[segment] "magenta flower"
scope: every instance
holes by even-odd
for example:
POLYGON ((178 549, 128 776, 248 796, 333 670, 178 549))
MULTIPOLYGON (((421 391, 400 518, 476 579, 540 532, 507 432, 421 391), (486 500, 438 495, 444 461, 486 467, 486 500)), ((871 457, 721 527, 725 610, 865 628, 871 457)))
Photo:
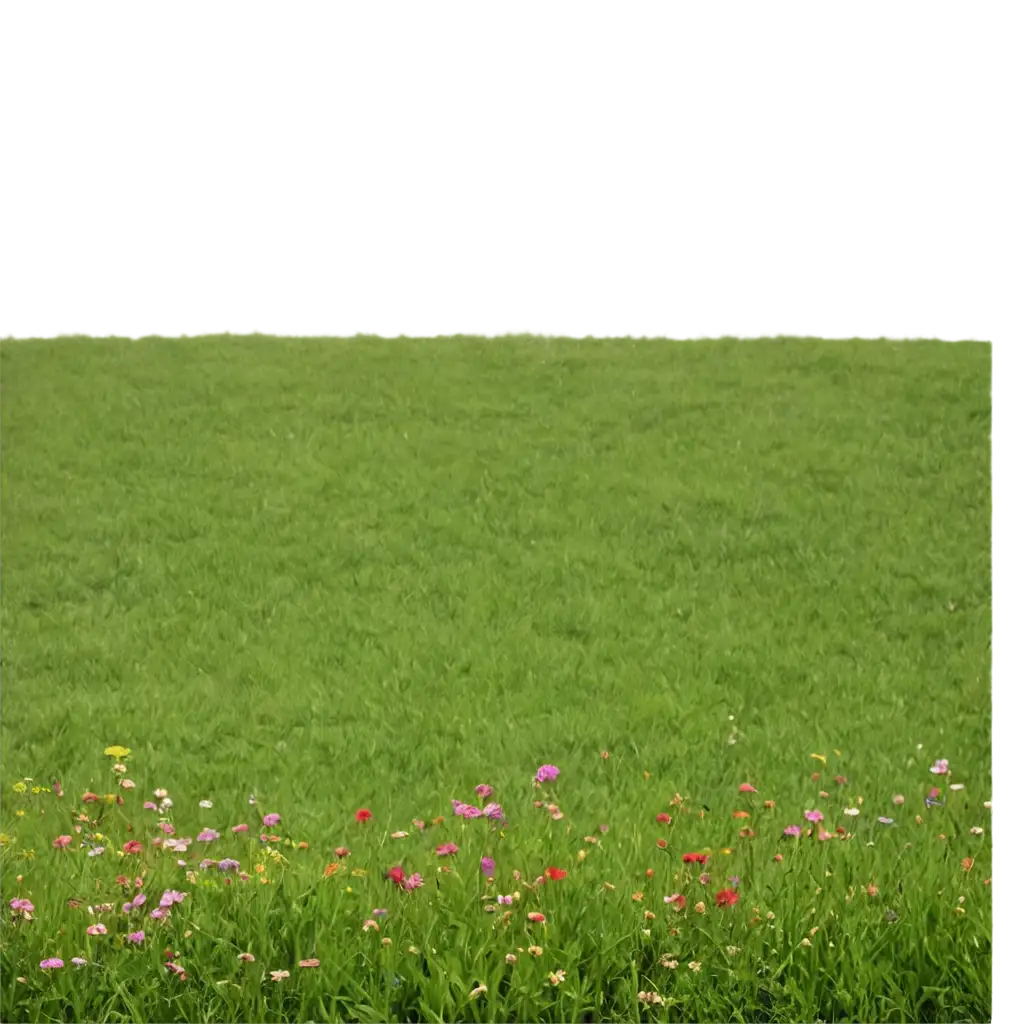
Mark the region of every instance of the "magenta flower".
POLYGON ((169 911, 165 906, 160 906, 152 911, 150 915, 151 919, 161 920, 165 918, 169 915, 169 911))
POLYGON ((137 945, 141 944, 145 939, 145 931, 139 930, 128 934, 127 938, 129 942, 131 942, 137 945))
POLYGON ((816 808, 812 810, 808 810, 804 812, 804 816, 807 821, 816 822, 823 820, 824 816, 822 812, 816 808))
POLYGON ((65 966, 64 962, 62 959, 54 957, 55 958, 46 958, 40 962, 40 968, 44 970, 59 969, 65 966))
POLYGON ((504 820, 503 808, 497 803, 492 802, 485 805, 483 809, 483 815, 489 819, 496 820, 504 820))
POLYGON ((803 833, 800 825, 792 825, 787 827, 782 831, 785 836, 798 837, 803 833))
POLYGON ((248 831, 248 825, 244 823, 232 827, 232 833, 243 833, 248 831))
POLYGON ((23 913, 30 913, 34 912, 34 905, 30 900, 21 898, 11 899, 9 905, 12 911, 23 913))
POLYGON ((935 761, 928 771, 934 774, 943 775, 949 773, 949 763, 947 759, 940 759, 935 761))
POLYGON ((493 794, 493 788, 487 784, 481 784, 475 787, 475 791, 481 799, 485 799, 493 794))
POLYGON ((540 783, 548 781, 554 781, 560 773, 557 766, 544 764, 539 767, 535 776, 535 782, 540 783))
POLYGON ((280 823, 281 819, 280 815, 276 813, 269 813, 263 817, 263 823, 265 827, 273 827, 280 823))
POLYGON ((452 855, 458 852, 459 847, 454 842, 449 842, 440 845, 435 849, 435 853, 439 856, 445 856, 452 855))
POLYGON ((483 857, 480 861, 480 868, 482 873, 489 878, 493 877, 495 869, 495 861, 489 857, 483 857))
POLYGON ((196 838, 198 842, 211 842, 220 838, 220 834, 216 830, 208 828, 204 828, 198 835, 196 838))
POLYGON ((416 872, 404 880, 402 884, 405 890, 410 891, 420 887, 425 883, 421 874, 416 872))

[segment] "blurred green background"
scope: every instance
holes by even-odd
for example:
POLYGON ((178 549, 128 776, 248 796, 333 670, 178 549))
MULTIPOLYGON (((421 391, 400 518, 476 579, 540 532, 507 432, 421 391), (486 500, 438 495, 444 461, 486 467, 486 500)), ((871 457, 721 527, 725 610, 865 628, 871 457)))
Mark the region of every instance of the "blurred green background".
POLYGON ((1022 147, 1019 126, 1021 10, 180 10, 8 10, 0 13, 0 108, 4 142, 0 173, 0 326, 242 325, 259 318, 350 323, 400 318, 449 323, 475 318, 914 317, 984 319, 1020 316, 1022 147))

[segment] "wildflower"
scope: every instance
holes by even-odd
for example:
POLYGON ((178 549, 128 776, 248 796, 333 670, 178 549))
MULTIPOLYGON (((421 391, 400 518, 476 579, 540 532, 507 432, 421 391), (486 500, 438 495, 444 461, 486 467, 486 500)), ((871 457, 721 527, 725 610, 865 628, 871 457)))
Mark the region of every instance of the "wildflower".
POLYGON ((605 824, 601 824, 599 827, 599 831, 606 834, 609 830, 609 825, 605 824))
POLYGON ((882 816, 877 819, 880 824, 886 825, 890 825, 894 824, 894 819, 882 816))
POLYGON ((716 905, 720 907, 733 905, 739 900, 739 895, 735 889, 724 889, 717 892, 715 896, 716 905))
POLYGON ((935 761, 929 769, 932 774, 943 775, 949 773, 949 763, 947 759, 940 759, 935 761))
POLYGON ((703 885, 708 885, 711 881, 711 877, 710 873, 702 872, 698 878, 699 882, 703 885))
POLYGON ((452 855, 458 852, 459 846, 451 841, 440 845, 434 849, 437 856, 445 856, 452 855))
POLYGON ((984 829, 981 827, 975 826, 970 829, 970 833, 973 835, 981 835, 984 833, 984 829))
POLYGON ((424 883, 421 873, 415 872, 403 881, 402 885, 407 892, 421 887, 424 883))
POLYGON ((553 765, 541 765, 538 769, 534 780, 538 784, 548 781, 554 781, 560 773, 559 769, 553 765))
POLYGON ((855 807, 850 807, 845 809, 843 813, 847 816, 855 817, 859 815, 859 809, 855 807))
POLYGON ((700 863, 702 866, 706 864, 708 858, 706 854, 698 853, 686 853, 682 855, 682 863, 700 863))
POLYGON ((543 948, 539 946, 535 945, 530 945, 527 950, 529 953, 535 957, 540 957, 543 953, 543 948))
POLYGON ((756 834, 753 829, 749 828, 744 828, 739 831, 739 838, 754 838, 756 834))
POLYGON ((363 921, 363 931, 366 932, 371 928, 379 932, 380 930, 378 923, 374 919, 370 918, 363 921))
POLYGON ((487 993, 488 989, 486 984, 481 984, 470 991, 469 996, 470 999, 475 999, 481 995, 487 993))
POLYGON ((230 858, 226 858, 218 862, 218 868, 221 872, 236 871, 240 870, 240 863, 236 860, 230 858))
POLYGON ((187 894, 176 890, 166 890, 162 895, 159 904, 162 907, 170 907, 175 904, 179 904, 183 901, 187 894))
POLYGON ((866 886, 865 891, 868 896, 873 898, 878 895, 879 891, 878 887, 871 883, 866 886))
POLYGON ((88 961, 84 958, 80 957, 71 957, 71 963, 79 967, 87 965, 88 961))
POLYGON ((892 797, 892 801, 894 805, 899 806, 903 805, 905 801, 905 797, 901 794, 896 794, 892 797))
POLYGON ((692 971, 696 973, 700 972, 702 968, 701 962, 697 961, 692 961, 688 963, 688 968, 692 971))
POLYGON ((617 888, 614 884, 607 881, 603 882, 603 887, 608 890, 614 891, 617 888))
POLYGON ((256 958, 254 955, 249 952, 242 952, 237 955, 237 959, 241 962, 254 962, 256 958))
POLYGON ((985 809, 991 809, 992 803, 991 805, 991 800, 983 801, 983 805, 985 809))
POLYGON ((546 923, 546 918, 543 913, 535 912, 531 912, 527 914, 528 920, 533 923, 546 923))
POLYGON ((499 905, 511 905, 513 901, 512 895, 498 895, 497 900, 499 905))
POLYGON ((131 754, 131 750, 119 745, 115 745, 105 748, 104 753, 106 756, 110 756, 114 758, 118 761, 122 760, 131 754))
POLYGON ((672 818, 669 814, 663 812, 656 815, 656 821, 660 824, 671 824, 672 818))
POLYGON ((123 845, 122 850, 127 854, 137 854, 141 853, 143 848, 141 843, 137 840, 130 840, 123 845))
POLYGON ((337 847, 334 852, 337 857, 342 858, 346 857, 350 855, 350 851, 345 847, 337 847))
POLYGON ((659 960, 659 965, 674 971, 678 966, 678 961, 669 955, 664 953, 659 960))
POLYGON ((701 901, 695 904, 694 909, 696 913, 701 914, 705 913, 706 907, 705 902, 701 901))
POLYGON ((557 971, 549 973, 549 980, 552 986, 556 986, 565 981, 565 970, 557 970, 557 971))
POLYGON ((133 780, 126 778, 120 780, 119 784, 121 788, 128 790, 134 789, 136 784, 133 780))
POLYGON ((86 933, 89 935, 103 935, 107 934, 107 929, 105 925, 101 923, 94 923, 86 928, 86 933))
POLYGON ((637 997, 639 1001, 649 1005, 663 1005, 664 1001, 662 997, 658 993, 654 992, 640 991, 637 997))
POLYGON ((420 819, 413 819, 413 823, 415 827, 421 831, 425 830, 425 822, 420 819))
POLYGON ((40 962, 40 968, 44 970, 59 969, 65 966, 64 962, 62 959, 54 957, 55 958, 46 958, 40 962))
POLYGON ((372 814, 369 809, 363 808, 357 810, 355 814, 356 821, 362 823, 368 821, 372 818, 372 814))
POLYGON ((727 955, 731 956, 735 956, 740 952, 740 948, 736 946, 730 945, 726 947, 726 951, 727 955))
POLYGON ((807 821, 816 822, 822 821, 824 816, 821 811, 817 809, 809 810, 804 812, 804 816, 807 821))
POLYGON ((320 961, 316 958, 311 958, 307 959, 299 960, 299 968, 316 968, 320 966, 320 961))
POLYGON ((401 839, 406 838, 410 835, 408 832, 399 830, 401 831, 391 832, 391 839, 401 839))
POLYGON ((205 827, 196 837, 196 842, 211 842, 220 838, 220 834, 216 831, 205 827))
POLYGON ((268 813, 263 818, 263 825, 269 828, 278 825, 281 820, 280 814, 274 813, 268 813))
POLYGON ((766 809, 775 809, 775 801, 771 800, 765 800, 762 806, 766 809))
POLYGON ((287 970, 276 970, 270 972, 271 981, 279 982, 290 977, 290 972, 287 970))
POLYGON ((787 827, 783 831, 784 836, 799 837, 803 831, 799 825, 792 825, 787 827))
POLYGON ((933 787, 926 797, 925 802, 927 807, 944 806, 944 802, 939 799, 941 795, 941 788, 933 787))
POLYGON ((740 810, 732 812, 732 816, 737 819, 748 819, 750 816, 748 812, 740 810))
POLYGON ((773 858, 774 861, 781 863, 784 859, 782 854, 776 854, 773 858))
POLYGON ((11 909, 16 915, 20 915, 29 918, 34 910, 34 905, 30 900, 21 898, 15 898, 10 901, 9 905, 11 909))
POLYGON ((489 857, 482 857, 480 861, 480 869, 485 877, 489 878, 493 877, 495 869, 495 861, 489 857))
POLYGON ((634 902, 642 902, 644 898, 644 895, 642 891, 637 891, 632 893, 632 897, 631 897, 634 902))
POLYGON ((965 872, 969 872, 972 868, 974 863, 973 859, 969 857, 964 857, 961 861, 961 867, 965 872))
POLYGON ((811 942, 810 938, 804 937, 806 938, 802 939, 799 945, 802 947, 810 947, 812 943, 811 942))
POLYGON ((151 801, 145 801, 143 805, 143 810, 153 811, 157 811, 158 809, 157 805, 151 801))
POLYGON ((558 881, 564 879, 567 875, 567 871, 553 866, 545 869, 544 876, 551 881, 558 881))
POLYGON ((664 897, 664 902, 675 907, 676 912, 682 911, 686 906, 686 896, 678 893, 672 893, 671 895, 664 897))
POLYGON ((757 793, 757 790, 752 784, 744 782, 739 785, 739 792, 744 793, 757 793))
POLYGON ((481 799, 485 799, 493 794, 494 790, 489 784, 480 784, 475 787, 475 791, 481 799))
POLYGON ((161 920, 166 918, 169 914, 168 908, 160 906, 154 909, 150 914, 150 919, 161 920))
POLYGON ((234 833, 243 833, 248 831, 249 826, 245 823, 241 823, 232 827, 231 831, 234 833))
POLYGON ((141 944, 145 939, 145 931, 139 930, 128 934, 127 939, 130 942, 137 945, 141 944))
POLYGON ((168 961, 163 965, 180 979, 179 980, 183 981, 187 978, 187 974, 184 968, 173 962, 168 961))
POLYGON ((660 838, 655 842, 659 849, 667 849, 668 845, 668 841, 663 838, 660 838))

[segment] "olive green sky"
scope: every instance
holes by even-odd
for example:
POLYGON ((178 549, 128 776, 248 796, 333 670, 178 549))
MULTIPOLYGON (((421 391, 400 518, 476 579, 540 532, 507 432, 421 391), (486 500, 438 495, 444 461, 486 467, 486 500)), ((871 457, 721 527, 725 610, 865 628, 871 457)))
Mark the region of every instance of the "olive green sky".
POLYGON ((751 316, 1003 318, 1022 314, 1020 98, 1021 11, 911 10, 388 10, 111 11, 9 10, 0 14, 0 325, 233 325, 265 318, 327 319, 341 323, 397 316, 436 322, 477 317, 633 318, 751 316))

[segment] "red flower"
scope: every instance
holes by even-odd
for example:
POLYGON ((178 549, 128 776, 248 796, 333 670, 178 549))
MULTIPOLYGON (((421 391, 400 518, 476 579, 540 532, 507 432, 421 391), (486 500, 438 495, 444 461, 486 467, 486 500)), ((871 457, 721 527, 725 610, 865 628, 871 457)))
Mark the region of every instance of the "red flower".
POLYGON ((372 818, 372 814, 370 810, 365 808, 360 808, 355 815, 356 821, 361 823, 368 821, 372 818))
POLYGON ((567 875, 567 871, 556 867, 548 867, 544 872, 546 879, 553 881, 558 881, 564 879, 567 875))
POLYGON ((386 877, 397 885, 401 885, 405 878, 405 874, 401 866, 395 866, 386 873, 386 877))
POLYGON ((123 845, 123 851, 127 854, 139 854, 142 850, 142 844, 137 840, 130 840, 123 845))
POLYGON ((666 849, 668 845, 668 841, 663 838, 659 838, 656 845, 661 849, 666 849))
POLYGON ((683 863, 700 863, 702 866, 706 864, 708 858, 706 854, 694 853, 687 853, 682 855, 682 859, 683 863))
POLYGON ((350 851, 344 846, 335 848, 335 853, 337 857, 342 858, 350 855, 350 851))
POLYGON ((715 900, 718 907, 734 905, 739 899, 739 893, 732 889, 723 889, 716 893, 715 900))
POLYGON ((751 784, 746 782, 739 785, 739 792, 744 793, 756 793, 757 789, 751 784))
POLYGON ((100 797, 96 794, 89 791, 82 795, 82 802, 87 803, 98 802, 100 797))
POLYGON ((672 820, 671 816, 666 813, 659 813, 656 817, 656 821, 661 824, 670 824, 672 820))

